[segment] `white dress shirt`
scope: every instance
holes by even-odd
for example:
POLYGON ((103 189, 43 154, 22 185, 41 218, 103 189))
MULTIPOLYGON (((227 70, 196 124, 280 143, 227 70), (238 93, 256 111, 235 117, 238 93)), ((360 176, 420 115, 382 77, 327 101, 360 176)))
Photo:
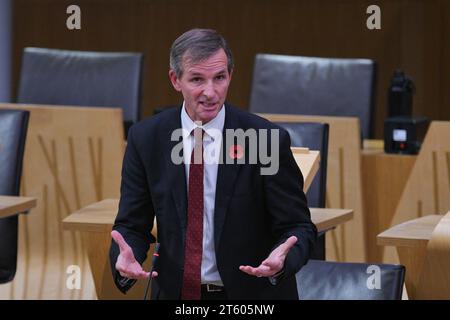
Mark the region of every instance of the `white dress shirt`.
POLYGON ((184 102, 181 113, 181 121, 183 132, 183 153, 186 176, 187 188, 189 188, 189 168, 191 156, 194 145, 194 138, 191 132, 197 127, 202 127, 205 133, 203 138, 204 154, 204 200, 203 223, 203 245, 201 269, 201 284, 207 283, 211 284, 222 285, 222 281, 217 268, 214 241, 214 220, 215 200, 217 177, 222 135, 225 119, 225 107, 223 106, 215 118, 204 125, 193 121, 186 112, 184 102))

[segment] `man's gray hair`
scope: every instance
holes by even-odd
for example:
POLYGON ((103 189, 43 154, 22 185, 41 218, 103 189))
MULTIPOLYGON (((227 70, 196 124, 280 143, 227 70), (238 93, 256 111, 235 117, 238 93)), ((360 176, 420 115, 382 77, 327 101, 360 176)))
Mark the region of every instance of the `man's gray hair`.
POLYGON ((217 31, 210 29, 193 29, 184 33, 176 39, 172 45, 170 53, 170 68, 175 71, 178 78, 183 75, 182 62, 183 58, 187 58, 192 63, 198 63, 208 58, 222 48, 225 52, 228 62, 228 72, 231 73, 234 63, 231 51, 225 40, 217 31))

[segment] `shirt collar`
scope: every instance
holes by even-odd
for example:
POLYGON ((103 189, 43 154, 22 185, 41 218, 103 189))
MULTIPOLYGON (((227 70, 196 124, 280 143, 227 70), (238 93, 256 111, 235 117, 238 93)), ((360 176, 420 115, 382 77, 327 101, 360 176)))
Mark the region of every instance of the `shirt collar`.
POLYGON ((217 116, 204 125, 200 126, 191 119, 187 113, 185 106, 185 101, 183 103, 181 114, 181 121, 183 132, 183 139, 190 135, 190 134, 195 128, 200 127, 204 130, 206 134, 204 137, 205 141, 212 139, 214 142, 215 138, 215 133, 219 132, 222 133, 224 127, 225 117, 225 106, 223 105, 217 116))

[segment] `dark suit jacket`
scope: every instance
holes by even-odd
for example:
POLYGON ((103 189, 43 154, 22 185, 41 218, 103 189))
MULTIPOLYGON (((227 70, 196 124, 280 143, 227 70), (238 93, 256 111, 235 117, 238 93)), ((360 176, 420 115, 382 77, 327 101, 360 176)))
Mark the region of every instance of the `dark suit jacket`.
MULTIPOLYGON (((224 129, 280 129, 280 165, 277 175, 260 175, 261 164, 219 164, 216 190, 214 222, 216 260, 219 272, 229 299, 297 299, 295 273, 307 262, 318 232, 311 220, 303 190, 303 178, 290 150, 290 138, 285 130, 266 120, 233 107, 226 105, 226 111, 224 129), (290 250, 285 262, 285 271, 281 280, 274 286, 267 278, 250 276, 239 270, 240 265, 258 266, 270 253, 273 249, 294 234, 298 239, 297 244, 290 250)), ((150 233, 156 215, 160 251, 158 277, 153 281, 152 299, 179 299, 182 285, 186 228, 187 224, 187 196, 184 164, 174 165, 171 160, 171 149, 181 141, 170 141, 173 130, 181 128, 180 107, 160 113, 135 125, 130 129, 123 163, 120 205, 114 228, 121 233, 132 249, 137 260, 141 263, 145 260, 150 243, 156 241, 150 233)), ((110 253, 111 268, 117 285, 124 293, 131 286, 120 284, 120 276, 114 267, 119 251, 117 245, 112 241, 110 253)), ((224 142, 222 152, 229 156, 224 142)))

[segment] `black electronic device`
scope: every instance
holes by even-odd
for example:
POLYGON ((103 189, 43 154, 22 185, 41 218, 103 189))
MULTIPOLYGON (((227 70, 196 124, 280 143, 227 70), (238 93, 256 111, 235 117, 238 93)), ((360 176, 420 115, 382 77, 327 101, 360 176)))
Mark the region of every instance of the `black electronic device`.
POLYGON ((399 117, 397 116, 412 117, 413 94, 415 93, 415 87, 413 82, 411 78, 404 74, 404 72, 400 70, 396 70, 393 75, 390 86, 388 92, 388 117, 399 117))
POLYGON ((424 117, 402 117, 392 117, 385 120, 384 127, 384 148, 386 153, 409 154, 418 154, 419 151, 429 125, 428 119, 424 117))

